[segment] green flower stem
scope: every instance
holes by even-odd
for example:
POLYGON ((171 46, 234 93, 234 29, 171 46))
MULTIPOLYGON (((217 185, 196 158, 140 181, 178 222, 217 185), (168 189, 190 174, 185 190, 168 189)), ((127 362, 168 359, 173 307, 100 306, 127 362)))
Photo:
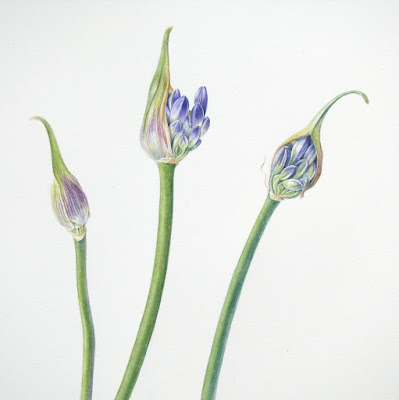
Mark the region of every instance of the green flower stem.
POLYGON ((231 280, 219 319, 210 355, 203 385, 202 395, 201 400, 214 400, 216 396, 216 391, 224 354, 231 326, 244 282, 254 254, 267 224, 274 211, 280 202, 273 200, 268 196, 248 238, 231 280))
POLYGON ((158 163, 160 178, 160 191, 159 216, 157 240, 153 272, 149 291, 145 308, 136 338, 125 373, 116 396, 114 400, 129 400, 137 380, 149 345, 156 321, 161 301, 167 269, 172 227, 173 201, 173 183, 175 164, 158 163))
POLYGON ((82 376, 81 393, 80 400, 90 400, 92 397, 94 363, 95 345, 95 339, 94 328, 90 306, 87 286, 86 263, 86 249, 87 245, 85 236, 81 241, 75 241, 76 264, 77 282, 78 296, 83 332, 83 363, 82 376))

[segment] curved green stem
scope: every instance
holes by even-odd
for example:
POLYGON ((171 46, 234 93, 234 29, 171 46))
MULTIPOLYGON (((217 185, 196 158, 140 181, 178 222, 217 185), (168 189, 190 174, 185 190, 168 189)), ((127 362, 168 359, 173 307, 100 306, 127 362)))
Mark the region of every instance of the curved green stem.
POLYGON ((83 332, 83 361, 82 376, 81 393, 80 400, 89 400, 92 398, 93 378, 94 364, 95 342, 94 326, 93 323, 90 306, 87 286, 86 263, 86 236, 82 240, 78 241, 75 240, 76 266, 78 296, 83 332))
POLYGON ((216 396, 216 391, 224 354, 231 326, 244 282, 250 265, 258 244, 266 226, 271 216, 280 202, 273 200, 268 196, 260 213, 248 238, 231 280, 219 319, 212 347, 204 380, 201 400, 214 400, 216 396))
POLYGON ((170 244, 172 224, 173 202, 173 184, 174 172, 176 165, 170 164, 158 163, 160 178, 160 191, 159 216, 157 240, 153 272, 151 283, 144 312, 136 338, 125 373, 116 396, 114 400, 129 400, 140 372, 154 328, 160 305, 164 286, 167 269, 170 244))

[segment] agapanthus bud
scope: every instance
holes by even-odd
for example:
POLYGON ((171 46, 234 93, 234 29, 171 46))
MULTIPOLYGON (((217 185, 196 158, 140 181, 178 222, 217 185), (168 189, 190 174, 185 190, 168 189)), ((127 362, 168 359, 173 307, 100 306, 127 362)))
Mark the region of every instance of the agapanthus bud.
POLYGON ((179 89, 173 90, 170 85, 169 58, 168 49, 169 35, 172 28, 168 28, 165 33, 158 66, 150 87, 147 104, 141 129, 141 142, 142 146, 149 156, 157 162, 177 164, 191 151, 197 148, 201 143, 201 138, 208 131, 210 124, 209 118, 205 117, 208 100, 206 87, 200 87, 194 97, 194 106, 190 112, 188 97, 181 95, 179 89))
POLYGON ((320 111, 313 119, 306 128, 302 130, 285 141, 277 150, 273 158, 269 183, 270 197, 274 200, 281 201, 281 200, 303 196, 305 191, 314 186, 321 174, 322 168, 322 151, 320 139, 321 126, 326 114, 333 104, 342 97, 348 94, 355 93, 361 96, 368 104, 368 99, 366 95, 359 91, 349 91, 339 95, 333 99, 324 107, 320 111))
POLYGON ((80 241, 85 237, 86 231, 86 224, 90 215, 88 201, 77 179, 70 173, 65 164, 60 153, 57 142, 51 127, 46 120, 40 117, 34 117, 31 119, 36 119, 42 122, 46 128, 50 143, 51 151, 53 172, 55 179, 52 186, 51 194, 53 210, 60 224, 70 231, 76 241, 80 241))

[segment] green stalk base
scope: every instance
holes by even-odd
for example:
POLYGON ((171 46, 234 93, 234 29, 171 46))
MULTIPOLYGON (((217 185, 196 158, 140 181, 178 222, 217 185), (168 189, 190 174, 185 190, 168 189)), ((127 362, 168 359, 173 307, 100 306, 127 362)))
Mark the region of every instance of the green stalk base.
POLYGON ((245 279, 256 249, 268 222, 275 209, 277 208, 279 202, 273 200, 268 196, 260 213, 248 238, 232 278, 230 284, 222 309, 215 334, 203 385, 201 400, 214 400, 216 395, 217 386, 224 355, 229 333, 245 279))
POLYGON ((114 400, 129 400, 137 380, 149 345, 156 321, 161 301, 166 276, 171 237, 173 206, 173 188, 174 172, 176 165, 170 164, 158 163, 160 178, 160 194, 158 231, 156 248, 154 265, 151 283, 145 308, 136 338, 125 373, 116 396, 114 400))
POLYGON ((86 236, 81 241, 74 241, 75 245, 76 261, 77 287, 83 334, 83 363, 82 374, 81 393, 80 400, 91 400, 92 396, 94 366, 95 346, 95 339, 94 328, 90 306, 87 286, 86 263, 86 247, 87 249, 86 236))

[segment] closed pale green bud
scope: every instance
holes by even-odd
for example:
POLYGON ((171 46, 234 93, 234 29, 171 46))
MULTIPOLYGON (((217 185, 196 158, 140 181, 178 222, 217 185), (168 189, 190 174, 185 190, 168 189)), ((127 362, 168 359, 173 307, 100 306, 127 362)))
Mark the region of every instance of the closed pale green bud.
POLYGON ((359 91, 348 91, 339 95, 326 104, 312 120, 307 127, 292 136, 280 145, 275 154, 273 160, 271 170, 269 186, 270 190, 270 197, 274 200, 279 201, 304 195, 305 191, 314 186, 321 174, 323 157, 320 139, 320 134, 322 123, 328 111, 336 101, 348 94, 354 93, 360 95, 368 104, 368 99, 366 95, 359 91))
POLYGON ((65 164, 60 153, 57 142, 51 127, 46 120, 40 117, 31 118, 42 122, 46 128, 50 143, 51 151, 53 172, 55 179, 52 186, 51 194, 53 210, 60 224, 66 228, 73 236, 76 241, 80 241, 85 237, 86 231, 86 225, 87 221, 90 216, 88 201, 77 179, 70 173, 65 164))

